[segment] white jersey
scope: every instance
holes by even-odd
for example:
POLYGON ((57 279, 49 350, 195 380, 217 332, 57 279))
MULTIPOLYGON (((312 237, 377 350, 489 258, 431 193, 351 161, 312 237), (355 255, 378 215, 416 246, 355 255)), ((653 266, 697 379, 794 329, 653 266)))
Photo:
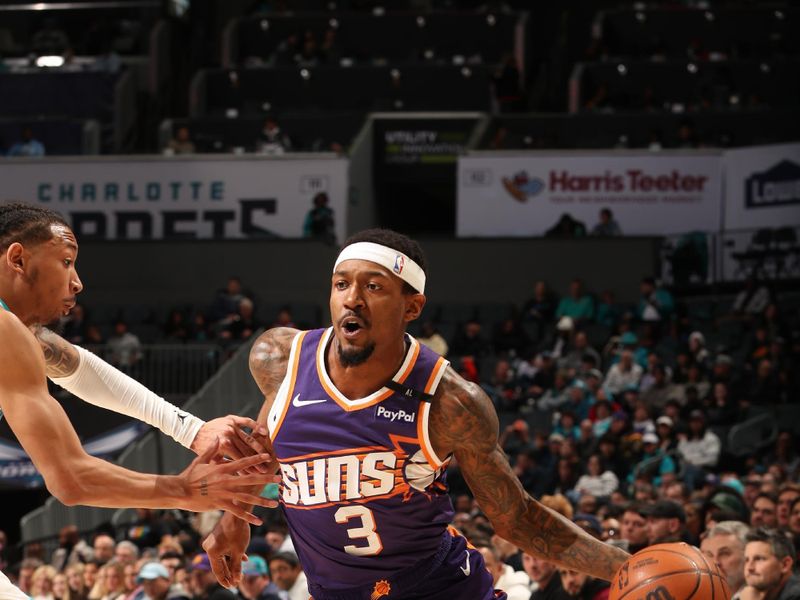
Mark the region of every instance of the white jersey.
POLYGON ((23 592, 11 582, 7 576, 0 571, 0 600, 28 600, 31 598, 23 592))

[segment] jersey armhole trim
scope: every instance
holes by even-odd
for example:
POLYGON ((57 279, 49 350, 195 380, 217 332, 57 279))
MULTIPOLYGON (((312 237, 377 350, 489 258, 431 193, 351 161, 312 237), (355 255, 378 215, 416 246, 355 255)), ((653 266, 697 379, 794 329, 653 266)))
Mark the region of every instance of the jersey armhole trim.
MULTIPOLYGON (((434 449, 430 439, 429 428, 429 418, 431 407, 431 402, 421 401, 419 405, 418 435, 420 446, 427 460, 430 467, 435 471, 442 467, 446 461, 439 458, 434 449)), ((424 390, 426 394, 434 395, 445 372, 450 363, 443 357, 440 356, 429 378, 424 390)))
POLYGON ((291 400, 291 396, 295 387, 303 339, 308 332, 302 331, 296 335, 292 342, 288 363, 288 367, 286 375, 278 390, 274 403, 270 410, 268 418, 268 424, 270 440, 274 442, 286 416, 291 400))

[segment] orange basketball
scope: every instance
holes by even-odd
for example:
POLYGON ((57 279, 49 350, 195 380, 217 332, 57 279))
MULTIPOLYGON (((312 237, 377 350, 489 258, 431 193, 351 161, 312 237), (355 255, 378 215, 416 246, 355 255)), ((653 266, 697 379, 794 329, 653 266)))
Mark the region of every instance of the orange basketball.
POLYGON ((716 564, 710 561, 696 548, 685 543, 670 543, 651 546, 637 553, 622 565, 611 584, 609 600, 730 600, 731 594, 724 576, 716 564))

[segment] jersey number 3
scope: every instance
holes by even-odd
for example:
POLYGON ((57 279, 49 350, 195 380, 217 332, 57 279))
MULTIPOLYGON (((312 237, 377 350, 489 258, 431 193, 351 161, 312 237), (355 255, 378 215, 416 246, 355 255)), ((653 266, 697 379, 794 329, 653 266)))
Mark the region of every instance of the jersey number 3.
POLYGON ((340 507, 334 515, 335 519, 338 524, 345 524, 349 523, 351 519, 359 518, 361 522, 360 526, 348 528, 347 532, 350 539, 354 540, 359 539, 363 539, 367 542, 367 546, 345 545, 344 550, 349 554, 357 556, 374 556, 379 554, 383 548, 380 537, 376 531, 376 525, 372 511, 364 506, 359 505, 340 507))

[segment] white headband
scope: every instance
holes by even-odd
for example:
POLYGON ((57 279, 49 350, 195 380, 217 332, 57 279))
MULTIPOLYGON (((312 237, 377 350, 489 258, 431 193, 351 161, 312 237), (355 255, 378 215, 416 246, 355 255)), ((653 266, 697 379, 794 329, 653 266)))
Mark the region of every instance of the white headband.
POLYGON ((381 265, 392 272, 420 293, 424 293, 426 278, 425 273, 417 263, 401 252, 380 244, 369 242, 358 242, 348 246, 341 251, 334 265, 334 273, 342 262, 349 260, 365 260, 381 265))

